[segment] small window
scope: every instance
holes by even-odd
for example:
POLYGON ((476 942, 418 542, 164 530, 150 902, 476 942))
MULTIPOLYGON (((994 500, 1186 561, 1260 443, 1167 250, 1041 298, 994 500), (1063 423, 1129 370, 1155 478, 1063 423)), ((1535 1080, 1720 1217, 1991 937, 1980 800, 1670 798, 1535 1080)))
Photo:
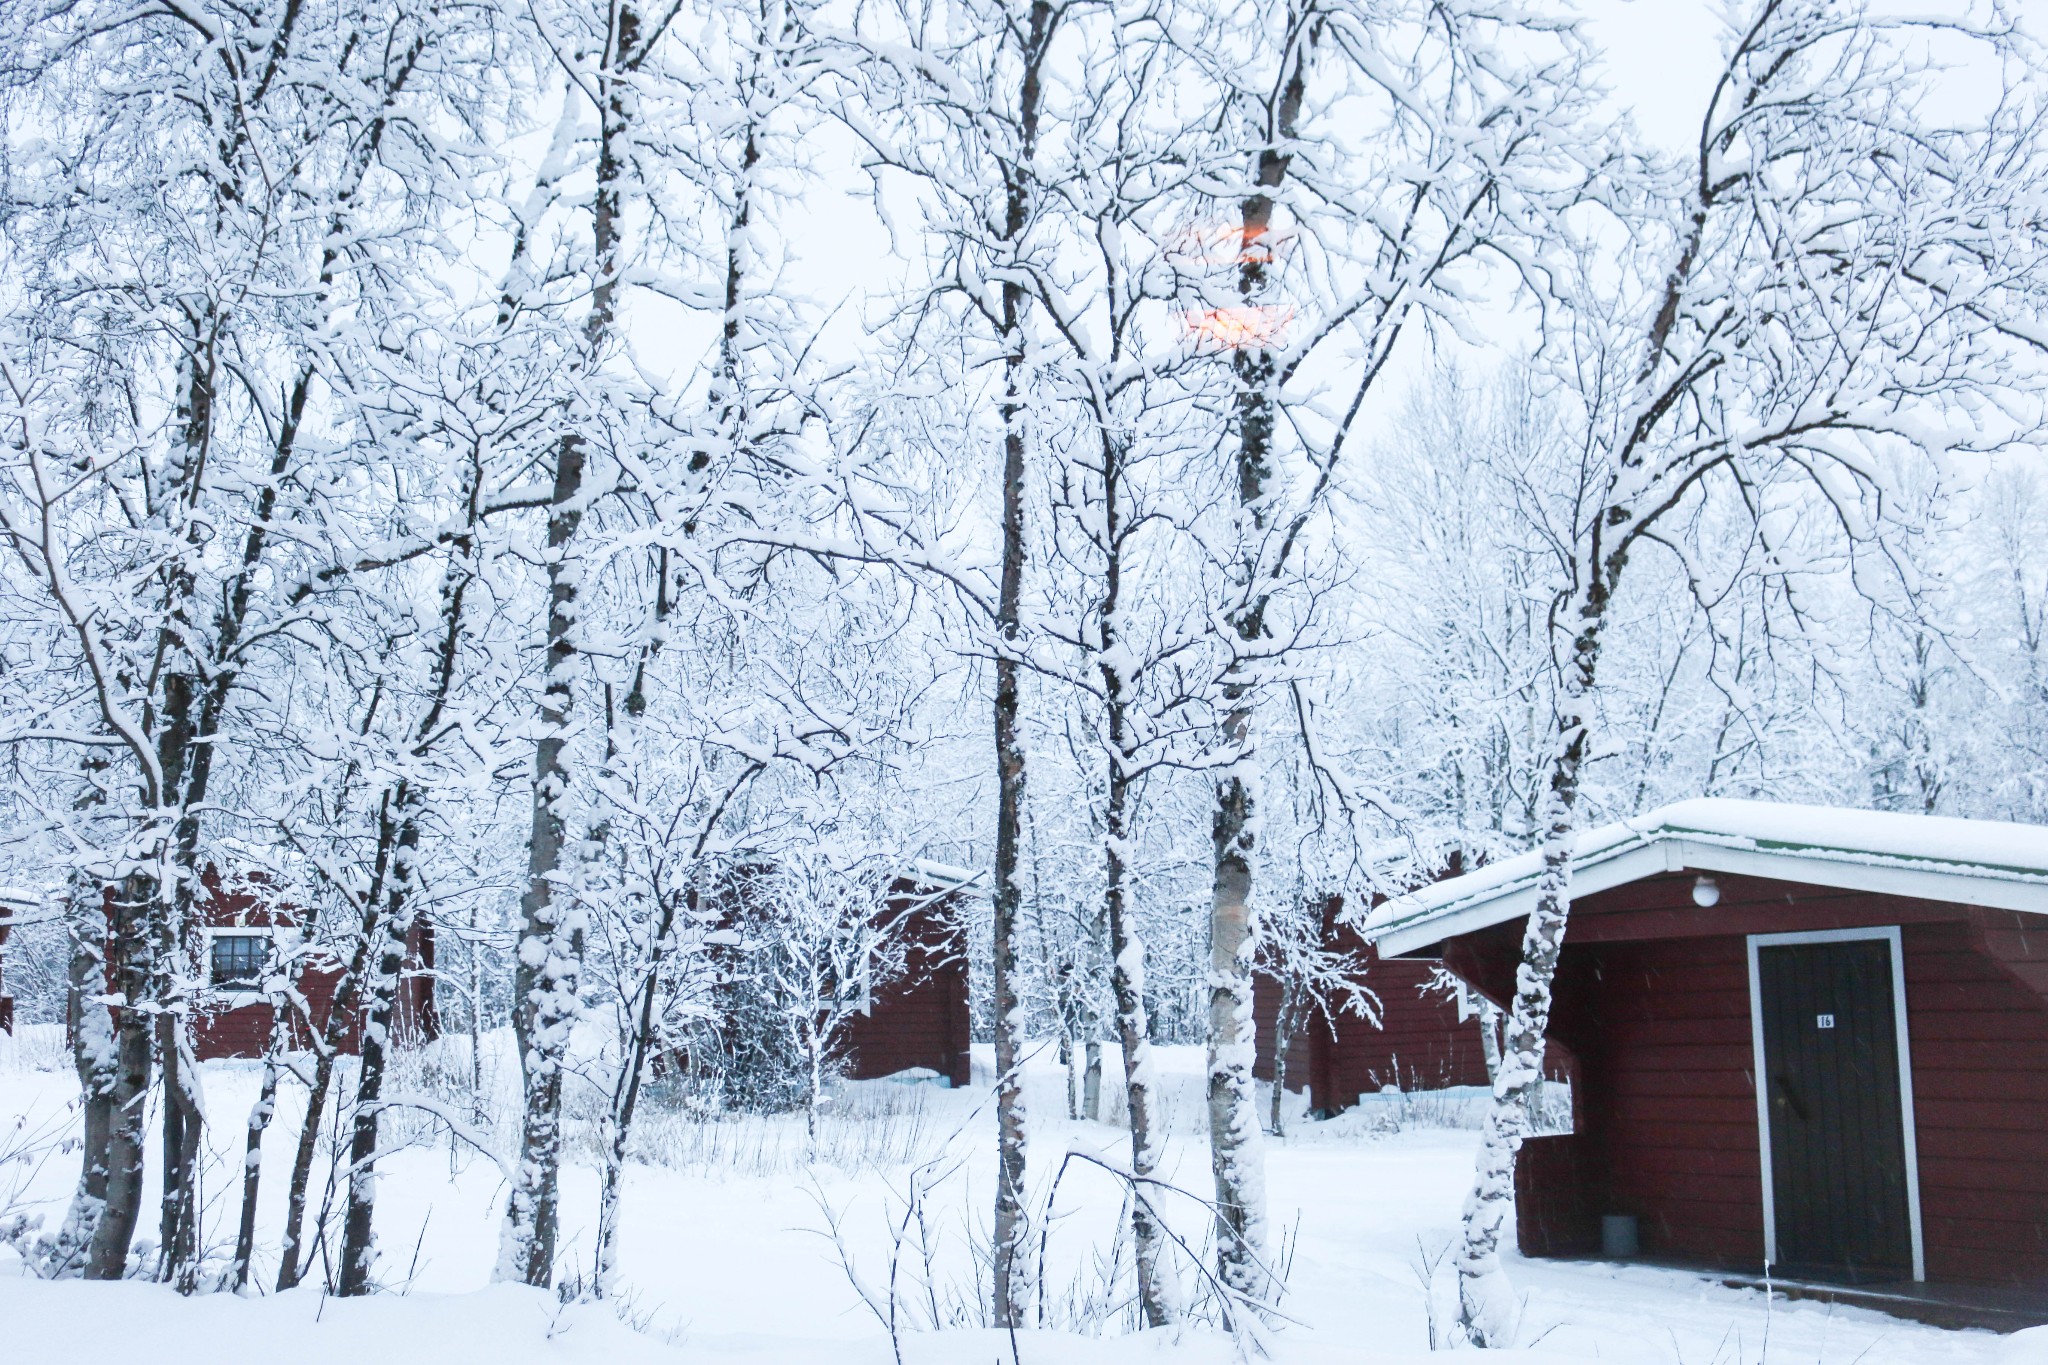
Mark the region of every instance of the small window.
POLYGON ((260 934, 218 934, 211 939, 210 980, 214 988, 259 989, 268 960, 270 944, 269 936, 260 934))

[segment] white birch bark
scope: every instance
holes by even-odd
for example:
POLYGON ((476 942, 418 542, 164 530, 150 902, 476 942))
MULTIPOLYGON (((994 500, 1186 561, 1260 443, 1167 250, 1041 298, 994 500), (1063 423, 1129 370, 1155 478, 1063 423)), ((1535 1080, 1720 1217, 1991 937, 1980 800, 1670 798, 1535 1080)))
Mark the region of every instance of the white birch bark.
MULTIPOLYGON (((1026 562, 1026 417, 1024 406, 1026 289, 1013 277, 1002 284, 997 341, 1005 353, 1001 487, 1001 563, 996 619, 1002 646, 995 662, 994 734, 998 789, 993 896, 993 985, 998 1114, 998 1175, 994 1217, 992 1288, 995 1324, 1014 1328, 1028 1323, 1031 1259, 1025 1201, 1027 1122, 1022 1072, 1026 1018, 1018 980, 1018 930, 1024 895, 1021 864, 1022 819, 1026 798, 1026 754, 1020 731, 1021 667, 1013 652, 1021 645, 1023 579, 1026 562)), ((1054 10, 1050 0, 1031 0, 1025 18, 1016 109, 1018 143, 1003 166, 1004 208, 1000 247, 1011 254, 1021 253, 1033 206, 1032 168, 1042 98, 1041 69, 1052 34, 1054 10)))
POLYGON ((1526 924, 1516 993, 1508 1012, 1506 1035, 1475 1167, 1475 1183, 1465 1205, 1460 1246, 1455 1258, 1460 1296, 1459 1328, 1471 1344, 1492 1349, 1512 1344, 1520 1309, 1498 1257, 1515 1198, 1514 1157, 1528 1132, 1534 1096, 1541 1080, 1554 977, 1565 934, 1571 902, 1571 867, 1580 776, 1587 749, 1587 722, 1609 592, 1596 567, 1575 600, 1578 629, 1559 692, 1543 818, 1542 869, 1537 886, 1538 901, 1526 924))

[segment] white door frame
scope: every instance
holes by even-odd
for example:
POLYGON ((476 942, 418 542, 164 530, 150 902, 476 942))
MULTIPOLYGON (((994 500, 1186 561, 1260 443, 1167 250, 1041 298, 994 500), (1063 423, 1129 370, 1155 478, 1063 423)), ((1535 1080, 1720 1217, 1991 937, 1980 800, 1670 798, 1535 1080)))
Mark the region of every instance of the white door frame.
POLYGON ((1900 927, 1895 926, 1747 935, 1747 954, 1759 1142, 1766 1268, 1776 1264, 1777 1258, 1769 1096, 1767 1086, 1759 969, 1759 947, 1879 940, 1889 944, 1899 1075, 1899 1087, 1913 1279, 1920 1282, 1926 1279, 1919 1183, 1913 1084, 1900 927))

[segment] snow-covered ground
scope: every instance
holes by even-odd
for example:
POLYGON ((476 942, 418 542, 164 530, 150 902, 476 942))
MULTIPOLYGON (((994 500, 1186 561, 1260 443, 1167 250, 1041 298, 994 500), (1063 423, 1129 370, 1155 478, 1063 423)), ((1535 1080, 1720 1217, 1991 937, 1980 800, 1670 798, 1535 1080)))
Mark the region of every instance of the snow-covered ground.
MULTIPOLYGON (((1205 1331, 1124 1335, 1127 1315, 1103 1303, 1121 1194, 1114 1178, 1082 1162, 1067 1162, 1045 1247, 1047 1329, 1008 1336, 973 1325, 972 1247, 985 1231, 994 1142, 983 1093, 877 1083, 850 1088, 821 1135, 821 1161, 807 1161, 800 1121, 654 1122, 647 1138, 654 1160, 632 1168, 622 1241, 622 1293, 613 1306, 563 1305, 540 1291, 488 1286, 503 1188, 497 1163, 420 1128, 421 1145, 387 1160, 380 1202, 381 1276, 391 1293, 343 1302, 312 1288, 250 1300, 210 1294, 186 1300, 153 1285, 49 1283, 26 1277, 14 1252, 0 1249, 0 1362, 71 1362, 128 1356, 142 1340, 153 1365, 255 1358, 376 1365, 389 1362, 787 1362, 791 1365, 881 1365, 894 1359, 890 1339, 841 1264, 848 1257, 870 1298, 886 1308, 893 1226, 906 1229, 895 1271, 904 1360, 1076 1365, 1232 1360, 1231 1343, 1205 1331), (922 1218, 904 1218, 904 1197, 923 1187, 922 1218)), ((1294 1324, 1272 1331, 1264 1345, 1281 1365, 1419 1360, 1429 1355, 1432 1316, 1424 1266, 1447 1245, 1470 1169, 1475 1133, 1441 1124, 1455 1113, 1424 1104, 1398 1132, 1353 1119, 1305 1125, 1266 1152, 1274 1225, 1294 1324)), ((1889 1365, 1907 1362, 2048 1362, 2048 1328, 2008 1337, 1941 1331, 1861 1311, 1777 1302, 1670 1271, 1513 1262, 1525 1303, 1522 1348, 1500 1360, 1610 1360, 1675 1365, 1889 1365)), ((77 1088, 56 1041, 34 1030, 19 1044, 0 1043, 0 1213, 60 1216, 77 1157, 59 1144, 77 1088)), ((229 1178, 257 1077, 253 1065, 217 1062, 204 1075, 216 1158, 206 1177, 208 1237, 218 1247, 231 1237, 238 1195, 229 1178)), ((1067 1121, 1059 1070, 1043 1064, 1031 1072, 1034 1174, 1042 1194, 1069 1150, 1118 1155, 1123 1136, 1115 1127, 1067 1121)), ((1173 1154, 1165 1173, 1193 1192, 1206 1186, 1198 1049, 1164 1049, 1173 1154)), ((567 1175, 565 1244, 570 1266, 587 1263, 595 1211, 595 1175, 583 1164, 567 1175)), ((274 1248, 295 1121, 289 1109, 268 1134, 263 1244, 274 1248)), ((1201 1239, 1200 1207, 1190 1200, 1178 1224, 1191 1243, 1201 1239)), ((1446 1266, 1435 1277, 1438 1314, 1451 1285, 1446 1266)))

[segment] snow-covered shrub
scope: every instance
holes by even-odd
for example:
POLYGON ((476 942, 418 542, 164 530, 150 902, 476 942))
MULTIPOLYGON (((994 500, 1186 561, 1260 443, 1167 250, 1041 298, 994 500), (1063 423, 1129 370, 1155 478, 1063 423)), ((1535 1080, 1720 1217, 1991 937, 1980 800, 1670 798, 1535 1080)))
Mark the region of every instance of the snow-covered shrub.
POLYGON ((792 1176, 815 1164, 850 1173, 900 1169, 928 1156, 939 1133, 933 1109, 934 1088, 885 1082, 839 1082, 829 1090, 829 1102, 817 1112, 814 1134, 801 1113, 759 1113, 725 1108, 712 1088, 683 1103, 647 1107, 635 1127, 632 1157, 675 1170, 710 1171, 750 1176, 792 1176))

